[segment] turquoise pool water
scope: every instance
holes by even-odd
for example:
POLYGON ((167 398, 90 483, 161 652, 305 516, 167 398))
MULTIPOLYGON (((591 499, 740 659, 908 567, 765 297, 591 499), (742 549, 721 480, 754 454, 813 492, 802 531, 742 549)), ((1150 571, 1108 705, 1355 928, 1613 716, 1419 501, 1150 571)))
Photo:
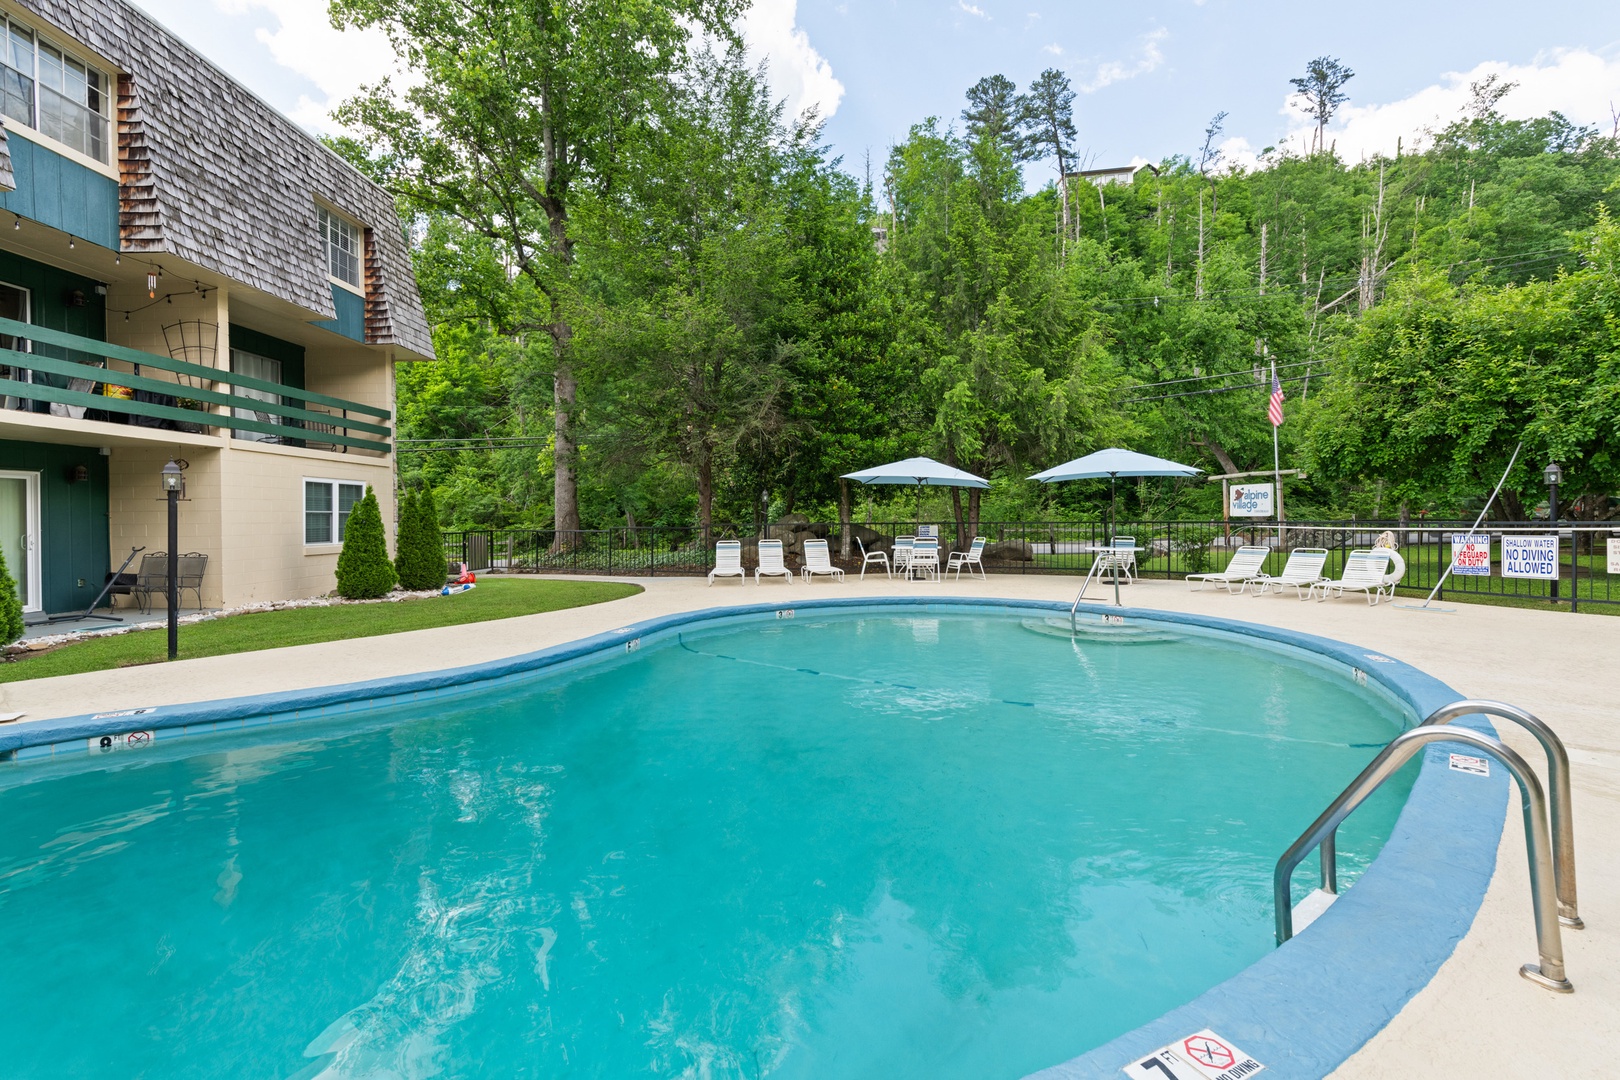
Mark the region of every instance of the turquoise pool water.
MULTIPOLYGON (((1157 640, 1071 639, 1020 617, 833 615, 692 631, 565 677, 336 722, 196 739, 71 764, 15 766, 0 777, 1 1014, 7 1018, 6 1077, 819 1077, 1013 1078, 1081 1053, 1182 1003, 1263 956, 1271 946, 1270 873, 1277 855, 1403 723, 1395 709, 1327 669, 1217 637, 1159 634, 1157 640)), ((1353 879, 1386 837, 1408 785, 1390 785, 1340 833, 1341 876, 1353 879)))

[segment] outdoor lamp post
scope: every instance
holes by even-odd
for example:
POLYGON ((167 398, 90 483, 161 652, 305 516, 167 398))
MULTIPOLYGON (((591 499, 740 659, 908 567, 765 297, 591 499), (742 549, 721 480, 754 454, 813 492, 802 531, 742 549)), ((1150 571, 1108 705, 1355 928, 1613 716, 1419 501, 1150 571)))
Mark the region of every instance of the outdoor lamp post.
MULTIPOLYGON (((1550 462, 1544 470, 1544 479, 1549 491, 1549 520, 1553 528, 1556 546, 1558 533, 1557 524, 1559 520, 1558 490, 1562 480, 1562 470, 1558 463, 1550 462)), ((1555 578, 1550 585, 1550 597, 1555 600, 1559 598, 1559 582, 1555 578)))
POLYGON ((177 586, 178 564, 178 502, 185 490, 184 463, 177 460, 170 460, 161 471, 162 488, 166 495, 168 506, 168 556, 167 579, 168 637, 168 659, 172 661, 177 658, 178 630, 178 591, 177 586))

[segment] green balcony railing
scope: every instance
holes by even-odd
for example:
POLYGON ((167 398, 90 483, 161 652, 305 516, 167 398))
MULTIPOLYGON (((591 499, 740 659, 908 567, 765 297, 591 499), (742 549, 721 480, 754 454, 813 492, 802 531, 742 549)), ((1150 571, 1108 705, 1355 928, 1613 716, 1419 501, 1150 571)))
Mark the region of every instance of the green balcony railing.
POLYGON ((388 453, 391 428, 374 420, 391 420, 389 410, 0 317, 0 336, 26 340, 60 355, 0 347, 0 364, 10 368, 12 377, 0 379, 0 394, 22 400, 79 406, 111 414, 222 428, 304 442, 388 453), (145 392, 158 400, 124 398, 70 387, 75 380, 145 392), (145 375, 108 369, 104 364, 111 359, 188 378, 192 385, 145 375), (233 410, 227 414, 190 409, 164 402, 182 398, 233 410), (15 376, 24 370, 67 384, 60 386, 52 381, 25 381, 15 376), (277 395, 273 401, 242 394, 242 389, 277 395), (234 410, 245 410, 255 415, 239 417, 234 410))

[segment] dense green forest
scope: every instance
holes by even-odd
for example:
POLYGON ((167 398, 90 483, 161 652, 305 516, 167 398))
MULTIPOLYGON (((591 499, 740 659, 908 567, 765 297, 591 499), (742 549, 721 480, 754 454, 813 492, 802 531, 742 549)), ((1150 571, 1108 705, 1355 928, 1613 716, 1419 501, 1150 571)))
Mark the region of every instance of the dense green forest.
MULTIPOLYGON (((1620 228, 1604 207, 1620 195, 1617 139, 1559 117, 1507 120, 1499 107, 1512 85, 1480 83, 1465 114, 1387 157, 1341 161, 1330 142, 1305 157, 1268 150, 1252 170, 1225 163, 1217 149, 1224 113, 1188 137, 1189 151, 1112 185, 1075 174, 1074 92, 1055 70, 1022 91, 1000 76, 965 88, 961 116, 922 118, 882 162, 832 157, 813 116, 789 118, 739 49, 734 0, 584 1, 562 22, 546 3, 335 0, 337 18, 384 28, 421 80, 411 87, 375 86, 339 112, 357 137, 336 146, 398 195, 407 216, 439 360, 399 368, 400 482, 432 489, 446 526, 591 528, 630 524, 752 526, 791 510, 822 519, 909 514, 910 493, 847 489, 839 473, 923 453, 993 478, 991 491, 931 495, 930 515, 966 521, 1092 518, 1107 505, 1105 485, 1031 485, 1026 474, 1105 445, 1123 445, 1224 473, 1272 467, 1272 429, 1265 414, 1273 363, 1286 394, 1282 465, 1310 473, 1289 489, 1289 517, 1451 517, 1477 509, 1521 439, 1525 447, 1498 512, 1532 514, 1547 460, 1560 460, 1579 517, 1620 515, 1620 228)), ((1121 490, 1132 514, 1218 517, 1219 485, 1164 480, 1121 490)), ((1321 57, 1295 85, 1331 119, 1349 71, 1321 57)))

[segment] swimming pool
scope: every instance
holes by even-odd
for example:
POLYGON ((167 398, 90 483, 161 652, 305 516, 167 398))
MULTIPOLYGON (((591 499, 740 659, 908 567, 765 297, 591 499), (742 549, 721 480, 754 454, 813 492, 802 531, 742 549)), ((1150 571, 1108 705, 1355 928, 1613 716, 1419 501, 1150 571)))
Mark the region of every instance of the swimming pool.
MULTIPOLYGON (((215 1076, 223 1060, 239 1075, 401 1075, 1017 1076, 1074 1056, 1148 1021, 1271 954, 1269 875, 1277 854, 1410 715, 1393 698, 1357 685, 1353 667, 1171 625, 1137 637, 1053 633, 1043 614, 936 610, 786 610, 630 637, 573 672, 342 718, 16 771, 0 791, 0 915, 21 933, 0 965, 0 1007, 26 1037, 7 1060, 12 1076, 215 1076)), ((1341 874, 1365 866, 1394 822, 1402 792, 1388 789, 1340 835, 1341 874)))

